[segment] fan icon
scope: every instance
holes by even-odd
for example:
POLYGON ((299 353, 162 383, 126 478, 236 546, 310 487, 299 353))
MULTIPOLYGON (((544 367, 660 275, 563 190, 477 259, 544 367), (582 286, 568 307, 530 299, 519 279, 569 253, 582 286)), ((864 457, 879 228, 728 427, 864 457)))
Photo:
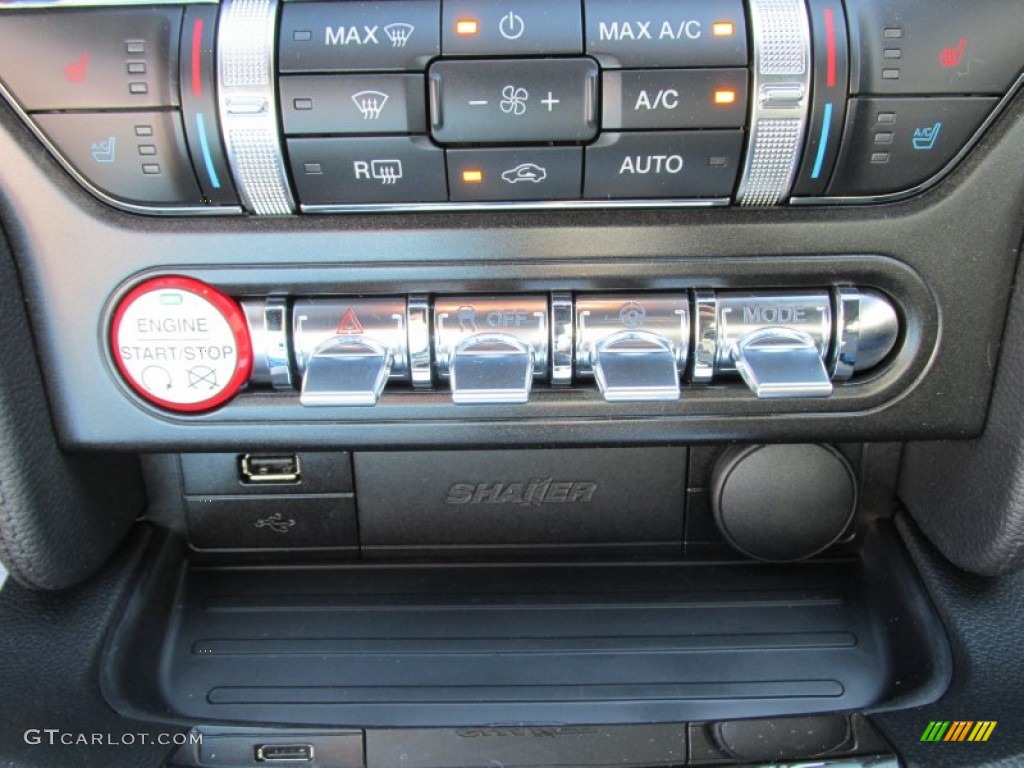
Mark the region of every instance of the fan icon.
POLYGON ((503 113, 518 116, 525 114, 527 108, 528 92, 525 88, 508 85, 502 89, 502 99, 500 103, 500 108, 503 113))

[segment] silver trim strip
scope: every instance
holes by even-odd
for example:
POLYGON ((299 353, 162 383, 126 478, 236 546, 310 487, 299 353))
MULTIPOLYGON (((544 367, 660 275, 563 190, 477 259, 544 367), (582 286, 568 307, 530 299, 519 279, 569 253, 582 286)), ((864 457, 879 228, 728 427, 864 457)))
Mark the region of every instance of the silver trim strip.
POLYGON ((282 151, 275 87, 275 65, 277 0, 224 0, 219 17, 217 38, 218 98, 223 140, 228 160, 243 206, 255 214, 282 215, 293 213, 295 208, 282 151))
POLYGON ((855 373, 860 331, 860 291, 854 287, 835 287, 833 291, 834 312, 833 349, 829 369, 831 377, 836 380, 849 380, 855 373))
POLYGON ((431 388, 433 384, 431 345, 432 335, 430 325, 432 312, 429 296, 420 294, 414 294, 407 297, 407 340, 411 382, 414 388, 431 388))
POLYGON ((550 300, 550 314, 551 383, 555 386, 567 386, 572 384, 573 371, 574 323, 574 314, 573 295, 569 292, 552 292, 550 300))
POLYGON ((289 303, 287 298, 282 296, 268 296, 265 301, 263 316, 264 350, 266 358, 271 386, 278 390, 290 390, 294 388, 293 384, 289 351, 289 331, 291 326, 289 314, 289 303))
POLYGON ((812 58, 809 21, 803 0, 748 0, 749 22, 752 31, 753 53, 751 104, 749 124, 750 136, 737 201, 740 206, 775 206, 787 198, 795 179, 801 158, 810 107, 812 58))
POLYGON ((449 211, 492 211, 612 209, 698 208, 727 207, 731 201, 726 198, 706 198, 708 199, 676 200, 642 199, 632 200, 599 200, 561 201, 461 203, 407 203, 351 204, 328 205, 318 204, 300 206, 300 212, 314 214, 347 213, 405 213, 449 211))
POLYGON ((717 298, 714 290, 704 289, 694 289, 694 309, 693 316, 694 338, 693 358, 694 363, 691 379, 692 384, 710 384, 714 377, 718 343, 718 319, 717 298))

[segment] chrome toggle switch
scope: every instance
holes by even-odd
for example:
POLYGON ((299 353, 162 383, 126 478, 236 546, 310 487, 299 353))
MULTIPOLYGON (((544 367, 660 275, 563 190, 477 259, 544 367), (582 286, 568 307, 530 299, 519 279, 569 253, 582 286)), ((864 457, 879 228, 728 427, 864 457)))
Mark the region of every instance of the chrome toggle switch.
POLYGON ((779 328, 768 327, 751 332, 735 342, 732 354, 737 370, 750 389, 760 398, 825 397, 831 395, 833 387, 819 350, 813 338, 807 333, 783 327, 779 328))
POLYGON ((376 404, 391 373, 393 358, 391 351, 376 341, 348 336, 329 338, 315 349, 307 362, 299 401, 305 406, 330 405, 371 406, 376 404))
POLYGON ((505 334, 476 334, 460 341, 452 348, 449 369, 453 401, 457 404, 508 403, 527 403, 534 376, 534 356, 532 346, 524 340, 505 334))
POLYGON ((309 299, 297 301, 293 308, 293 334, 296 363, 302 378, 300 401, 304 406, 371 406, 376 404, 388 380, 408 381, 410 368, 406 324, 406 298, 354 298, 350 299, 309 299))
POLYGON ((576 372, 580 377, 594 376, 605 400, 612 402, 677 400, 680 395, 680 376, 685 372, 690 342, 690 313, 688 295, 607 294, 578 296, 576 303, 576 372))
POLYGON ((533 381, 547 376, 549 356, 548 302, 545 296, 438 297, 434 303, 435 357, 440 378, 449 380, 455 404, 494 404, 527 402, 533 381))
MULTIPOLYGON (((738 372, 758 398, 828 397, 832 392, 831 378, 825 364, 832 335, 832 312, 829 291, 760 292, 720 292, 715 295, 715 322, 717 326, 714 365, 714 375, 738 372)), ((698 339, 706 338, 702 328, 697 328, 698 339)))

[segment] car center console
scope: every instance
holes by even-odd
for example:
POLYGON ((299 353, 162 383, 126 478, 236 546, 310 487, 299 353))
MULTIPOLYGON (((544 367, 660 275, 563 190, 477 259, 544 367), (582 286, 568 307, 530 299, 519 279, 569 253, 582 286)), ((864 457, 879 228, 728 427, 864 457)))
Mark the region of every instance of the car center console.
MULTIPOLYGON (((0 207, 31 326, 35 353, 14 357, 42 374, 27 391, 50 408, 58 446, 70 456, 141 455, 154 534, 103 663, 103 694, 119 713, 202 725, 240 754, 292 755, 296 727, 352 726, 331 746, 391 767, 397 743, 431 743, 464 755, 469 735, 371 730, 560 723, 591 750, 611 727, 662 725, 676 746, 641 765, 721 758, 710 720, 914 707, 936 700, 949 680, 949 646, 891 525, 903 441, 975 438, 985 430, 1024 227, 1024 114, 1020 3, 893 0, 224 0, 220 2, 14 2, 0 7, 0 207), (280 727, 283 737, 216 730, 225 723, 280 727)), ((521 764, 538 764, 532 734, 500 732, 522 746, 521 764)), ((117 525, 76 517, 112 549, 117 525)), ((833 743, 858 755, 846 725, 833 743)), ((197 752, 178 765, 215 765, 197 752)), ((119 511, 123 531, 139 510, 119 511)))

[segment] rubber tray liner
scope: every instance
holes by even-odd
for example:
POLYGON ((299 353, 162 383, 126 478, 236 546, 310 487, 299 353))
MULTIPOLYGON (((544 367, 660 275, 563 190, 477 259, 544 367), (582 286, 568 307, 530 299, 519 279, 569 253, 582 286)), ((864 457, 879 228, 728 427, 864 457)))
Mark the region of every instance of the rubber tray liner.
POLYGON ((122 661, 104 688, 116 709, 171 713, 184 720, 383 727, 500 724, 592 724, 664 722, 865 709, 896 696, 904 700, 925 688, 935 694, 945 640, 926 601, 908 593, 902 577, 862 578, 863 563, 850 559, 784 567, 753 564, 390 565, 238 567, 182 565, 168 591, 166 626, 142 613, 108 652, 107 663, 122 661))

